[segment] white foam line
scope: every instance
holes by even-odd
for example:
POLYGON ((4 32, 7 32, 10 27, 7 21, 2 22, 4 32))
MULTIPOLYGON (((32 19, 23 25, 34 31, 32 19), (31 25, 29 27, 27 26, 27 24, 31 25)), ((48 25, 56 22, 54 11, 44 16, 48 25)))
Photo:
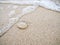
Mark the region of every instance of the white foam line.
POLYGON ((24 14, 26 14, 35 10, 38 6, 29 6, 25 8, 24 8, 22 12, 24 14))
POLYGON ((9 21, 9 23, 4 27, 0 30, 1 32, 0 31, 0 36, 1 36, 7 32, 17 21, 19 19, 15 18, 11 18, 9 21))

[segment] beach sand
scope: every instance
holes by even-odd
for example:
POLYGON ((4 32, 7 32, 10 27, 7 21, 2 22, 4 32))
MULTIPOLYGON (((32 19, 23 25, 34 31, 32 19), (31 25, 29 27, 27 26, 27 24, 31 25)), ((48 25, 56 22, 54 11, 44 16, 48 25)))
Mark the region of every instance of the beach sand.
MULTIPOLYGON (((36 10, 28 14, 27 14, 21 18, 19 22, 22 21, 23 21, 27 22, 28 26, 26 29, 19 29, 16 25, 16 23, 11 29, 10 28, 8 32, 7 30, 7 33, 1 37, 0 38, 0 45, 60 45, 60 13, 58 12, 57 12, 50 10, 40 7, 39 6, 36 10)), ((5 21, 4 18, 3 20, 5 21)), ((6 16, 6 15, 5 14, 5 16, 6 16)), ((7 19, 6 18, 6 20, 7 20, 7 19)), ((0 25, 1 25, 1 24, 0 23, 0 25)))

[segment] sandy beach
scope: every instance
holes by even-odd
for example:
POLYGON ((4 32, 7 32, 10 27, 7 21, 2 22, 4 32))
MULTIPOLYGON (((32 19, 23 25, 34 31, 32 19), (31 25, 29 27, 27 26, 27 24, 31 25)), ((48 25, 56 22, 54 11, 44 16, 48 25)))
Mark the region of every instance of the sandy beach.
MULTIPOLYGON (((29 24, 27 28, 25 29, 19 29, 16 25, 16 23, 11 29, 10 28, 8 32, 7 30, 7 33, 1 37, 0 38, 0 45, 60 45, 60 13, 55 11, 50 10, 40 7, 39 6, 36 10, 28 14, 27 14, 21 18, 19 22, 22 21, 24 21, 28 23, 29 24)), ((3 26, 1 25, 5 23, 6 25, 8 21, 7 22, 8 18, 7 19, 8 14, 7 16, 6 13, 6 12, 3 14, 4 16, 0 15, 2 16, 0 17, 4 19, 0 19, 0 23, 1 21, 0 26, 3 26), (3 23, 2 24, 2 22, 3 22, 3 23), (5 15, 4 15, 4 14, 5 14, 5 15)), ((21 14, 20 12, 19 14, 21 14)))

